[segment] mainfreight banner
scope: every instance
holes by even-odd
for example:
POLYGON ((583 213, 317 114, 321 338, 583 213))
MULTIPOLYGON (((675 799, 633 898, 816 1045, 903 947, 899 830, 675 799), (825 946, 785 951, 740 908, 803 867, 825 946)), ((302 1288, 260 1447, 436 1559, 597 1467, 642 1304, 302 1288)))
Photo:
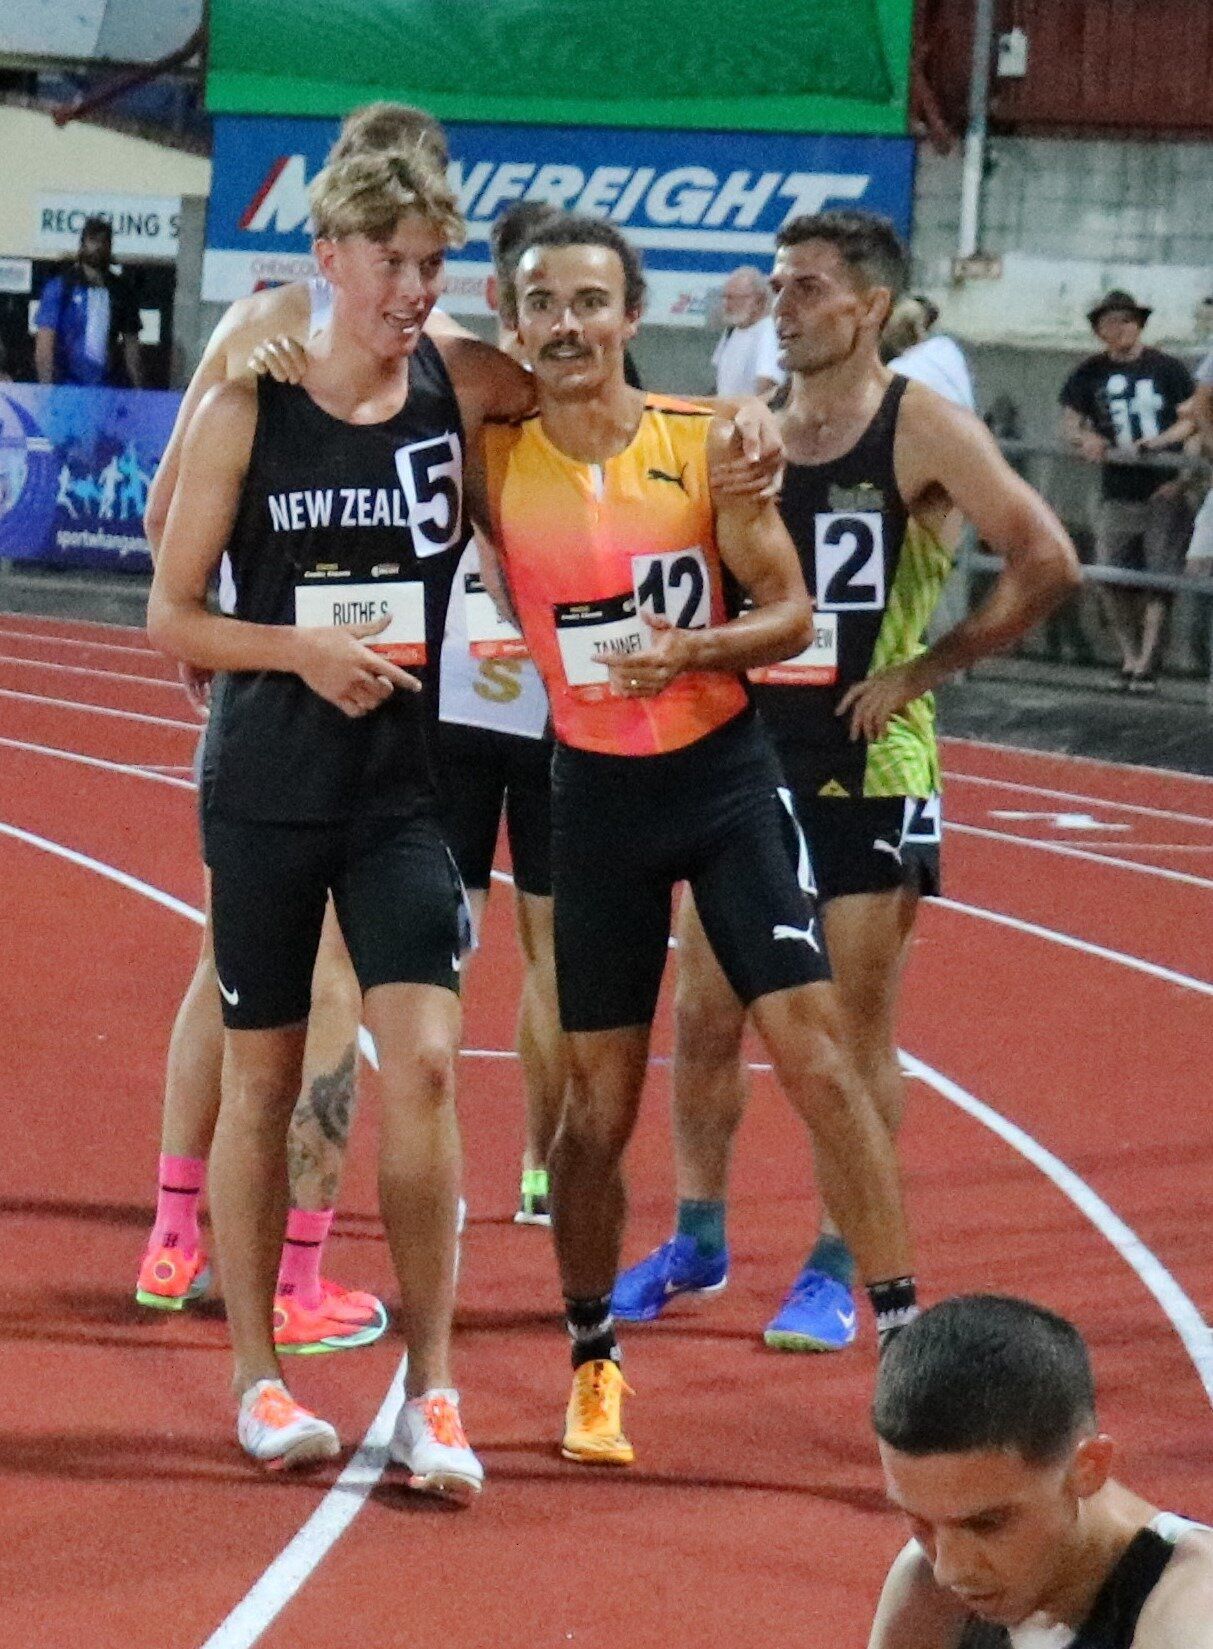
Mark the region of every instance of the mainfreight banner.
MULTIPOLYGON (((468 244, 450 257, 444 307, 456 314, 486 314, 484 287, 490 268, 488 238, 494 218, 514 199, 539 200, 609 218, 643 251, 649 287, 648 320, 663 325, 700 325, 727 274, 741 263, 770 266, 776 231, 788 218, 827 207, 853 206, 884 213, 907 235, 910 227, 914 147, 909 139, 452 124, 447 127, 452 154, 451 177, 468 221, 468 244)), ((250 117, 216 118, 203 297, 227 302, 266 284, 303 278, 312 272, 307 191, 339 129, 336 121, 250 117)))
POLYGON ((142 521, 151 479, 167 444, 181 396, 172 392, 6 383, 0 386, 0 558, 24 559, 53 564, 144 572, 152 566, 142 521))

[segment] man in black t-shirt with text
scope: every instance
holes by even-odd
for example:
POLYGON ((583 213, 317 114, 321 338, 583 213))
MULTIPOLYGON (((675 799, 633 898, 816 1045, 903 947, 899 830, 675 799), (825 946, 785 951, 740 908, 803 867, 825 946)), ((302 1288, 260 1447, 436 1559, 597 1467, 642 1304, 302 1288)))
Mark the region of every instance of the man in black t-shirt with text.
MULTIPOLYGON (((1176 448, 1192 430, 1177 410, 1195 389, 1190 371, 1180 359, 1142 344, 1142 332, 1151 312, 1126 291, 1112 290, 1087 315, 1104 349, 1081 363, 1068 378, 1060 394, 1063 437, 1077 453, 1102 467, 1101 501, 1096 534, 1096 554, 1100 565, 1179 574, 1191 530, 1191 514, 1177 470, 1138 461, 1159 451, 1176 448)), ((1129 690, 1148 690, 1153 686, 1155 665, 1172 596, 1161 591, 1148 591, 1138 633, 1138 598, 1126 587, 1102 586, 1102 597, 1122 654, 1121 684, 1129 690)))

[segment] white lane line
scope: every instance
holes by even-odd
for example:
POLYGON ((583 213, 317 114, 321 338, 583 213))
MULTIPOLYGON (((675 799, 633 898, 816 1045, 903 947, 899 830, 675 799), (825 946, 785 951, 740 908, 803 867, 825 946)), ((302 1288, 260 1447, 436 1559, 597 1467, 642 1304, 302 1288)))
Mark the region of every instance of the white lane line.
MULTIPOLYGON (((303 1527, 205 1644, 202 1649, 250 1649, 305 1582, 360 1510, 382 1476, 387 1463, 386 1446, 402 1394, 399 1368, 376 1416, 350 1462, 303 1527)), ((1213 1401, 1213 1352, 1208 1331, 1188 1297, 1143 1242, 1082 1180, 1023 1131, 927 1065, 903 1054, 909 1070, 1022 1150, 1021 1141, 1034 1149, 1022 1153, 1046 1173, 1114 1245, 1157 1299, 1191 1355, 1207 1393, 1213 1401)), ((149 884, 63 846, 0 822, 0 830, 109 878, 200 924, 202 914, 149 884)), ((474 1058, 517 1058, 511 1050, 465 1049, 462 1055, 474 1058)), ((983 915, 995 916, 972 907, 958 907, 983 915)), ((498 880, 511 881, 505 873, 493 872, 498 880)))
POLYGON ((199 925, 204 922, 203 913, 159 888, 90 856, 76 851, 60 843, 1 821, 0 833, 93 872, 149 899, 199 925))
POLYGON ((1203 784, 1213 784, 1213 776, 1173 768, 1107 760, 1068 752, 1053 752, 1009 743, 1005 744, 954 735, 943 735, 940 742, 946 745, 956 745, 1056 762, 1074 763, 1107 771, 1166 777, 1203 784))
POLYGON ((1191 814, 1158 807, 1111 800, 1101 797, 968 773, 945 768, 943 777, 950 782, 959 782, 1025 793, 1097 807, 1105 808, 1191 824, 1213 830, 1213 817, 1191 814))
POLYGON ((1208 890, 1213 890, 1213 880, 1196 876, 1163 866, 1140 864, 1105 854, 1096 854, 1087 849, 967 824, 945 819, 944 828, 948 830, 1098 864, 1115 867, 1208 890))
POLYGON ((154 676, 76 666, 38 659, 32 659, 0 654, 0 664, 17 665, 32 669, 53 671, 98 679, 115 680, 168 689, 181 693, 185 691, 180 681, 162 676, 154 676))
POLYGON ((0 697, 71 709, 93 714, 103 715, 145 723, 183 729, 197 734, 204 724, 200 721, 188 722, 152 715, 133 712, 41 695, 0 688, 0 697))
POLYGON ((355 1518, 382 1477, 388 1463, 387 1449, 403 1398, 403 1379, 407 1355, 395 1371, 385 1398, 355 1453, 308 1519, 216 1630, 205 1641, 201 1649, 251 1649, 300 1589, 355 1518))
POLYGON ((1203 995, 1213 997, 1213 983, 1173 970, 1162 965, 1003 913, 964 903, 945 897, 929 899, 928 904, 961 913, 1078 951, 1203 995))
POLYGON ((1151 1293, 1171 1323, 1189 1355, 1208 1398, 1213 1404, 1213 1332, 1183 1288, 1144 1242, 1080 1176, 1024 1130, 941 1073, 903 1050, 898 1051, 904 1069, 996 1134, 1046 1176, 1103 1235, 1151 1293))
POLYGON ((1205 844, 1138 842, 1126 842, 1122 840, 1107 843, 1093 842, 1087 843, 1089 851, 1102 854, 1107 851, 1117 851, 1123 853, 1163 852, 1168 853, 1193 853, 1208 854, 1213 853, 1213 841, 1205 844))
MULTIPOLYGON (((168 773, 143 767, 114 762, 81 753, 0 736, 0 746, 11 748, 92 767, 125 775, 138 777, 193 792, 196 788, 192 781, 173 777, 168 773)), ((179 771, 189 771, 188 767, 181 767, 179 771)))
MULTIPOLYGON (((34 638, 68 641, 67 637, 60 636, 53 630, 32 628, 39 624, 69 624, 75 629, 97 630, 131 636, 144 634, 143 630, 136 626, 73 618, 69 620, 38 614, 27 614, 7 612, 6 618, 21 620, 23 628, 15 633, 34 638)), ((145 645, 131 650, 151 652, 155 650, 145 645)), ((78 641, 78 646, 91 644, 78 641)))
POLYGON ((90 652, 106 652, 130 654, 164 659, 151 647, 122 643, 76 639, 37 631, 0 628, 0 639, 13 640, 40 645, 44 644, 86 650, 90 652))

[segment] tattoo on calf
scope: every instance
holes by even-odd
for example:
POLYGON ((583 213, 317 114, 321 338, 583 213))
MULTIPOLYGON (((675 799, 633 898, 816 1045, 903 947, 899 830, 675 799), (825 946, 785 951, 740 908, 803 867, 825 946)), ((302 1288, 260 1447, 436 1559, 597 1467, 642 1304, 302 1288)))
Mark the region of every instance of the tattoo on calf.
POLYGON ((356 1048, 351 1044, 335 1071, 317 1075, 311 1085, 306 1100, 326 1140, 334 1146, 344 1148, 348 1140, 355 1093, 356 1048))

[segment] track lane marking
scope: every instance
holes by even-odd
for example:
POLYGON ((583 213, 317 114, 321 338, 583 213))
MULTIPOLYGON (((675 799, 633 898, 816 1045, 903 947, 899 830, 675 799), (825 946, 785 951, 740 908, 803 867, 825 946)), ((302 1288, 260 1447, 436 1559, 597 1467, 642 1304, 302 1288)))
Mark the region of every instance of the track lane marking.
MULTIPOLYGON (((192 780, 172 777, 169 771, 158 771, 151 767, 124 764, 60 748, 0 736, 0 746, 16 749, 23 751, 141 778, 194 792, 196 787, 192 780)), ((173 771, 189 771, 188 766, 174 767, 173 771)))
POLYGON ((1058 762, 1071 762, 1112 772, 1124 772, 1154 777, 1161 775, 1165 777, 1213 786, 1213 776, 1165 766, 1148 766, 1138 763, 1120 762, 1068 752, 1044 751, 1036 748, 1008 743, 997 743, 956 735, 940 735, 940 743, 947 745, 956 745, 1058 762))
POLYGON ((1107 855, 1098 855, 1087 849, 962 823, 944 818, 944 829, 1094 863, 1123 869, 1208 890, 1213 891, 1213 879, 1200 877, 1164 866, 1145 865, 1107 855))
POLYGON ((945 768, 942 774, 946 781, 965 783, 1031 794, 1055 799, 1124 811, 1191 824, 1213 830, 1213 817, 1191 814, 1143 804, 1112 800, 1087 794, 1044 787, 1022 782, 992 778, 945 768))
POLYGON ((200 721, 185 722, 163 717, 41 695, 0 688, 0 697, 70 709, 92 714, 103 715, 150 724, 182 729, 197 734, 204 724, 200 721))
MULTIPOLYGON (((387 1443, 403 1396, 402 1371, 399 1367, 369 1429, 342 1473, 301 1528, 204 1644, 201 1649, 251 1649, 300 1589, 360 1511, 387 1468, 387 1443)), ((902 1053, 907 1070, 1003 1138, 1045 1174, 1103 1234, 1157 1300, 1191 1358, 1207 1396, 1213 1403, 1213 1336, 1184 1290, 1134 1231, 1076 1174, 1031 1136, 921 1060, 902 1053)), ((60 844, 0 821, 0 831, 112 880, 201 925, 202 913, 154 886, 60 844)), ((461 1057, 517 1058, 513 1050, 467 1049, 461 1057)), ((754 1063, 750 1069, 770 1071, 769 1065, 754 1063)), ((1031 926, 1006 917, 1011 926, 1031 926)), ((493 872, 499 880, 513 880, 503 873, 493 872)), ((1079 949, 1097 948, 1076 940, 1079 949)), ((987 916, 975 907, 957 907, 987 916)), ((668 1059, 653 1059, 649 1063, 668 1064, 668 1059)))
POLYGON ((129 673, 61 663, 40 659, 32 659, 0 654, 0 665, 14 665, 32 669, 47 670, 105 680, 115 680, 172 690, 179 693, 184 693, 184 687, 178 679, 168 677, 129 673))

